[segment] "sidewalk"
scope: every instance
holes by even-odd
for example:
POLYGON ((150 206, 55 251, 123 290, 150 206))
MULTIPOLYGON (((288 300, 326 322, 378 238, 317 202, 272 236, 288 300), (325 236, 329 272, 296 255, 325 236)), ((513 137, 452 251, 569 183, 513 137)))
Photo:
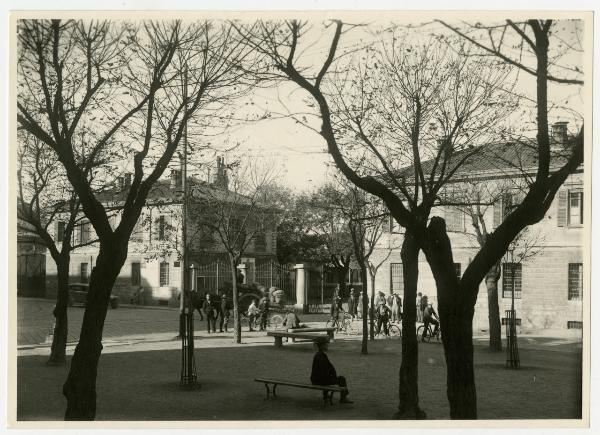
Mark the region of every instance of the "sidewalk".
MULTIPOLYGON (((397 377, 401 356, 400 341, 384 339, 369 343, 369 355, 361 355, 358 338, 340 339, 331 344, 329 356, 339 373, 347 377, 354 404, 342 406, 334 402, 333 406, 322 408, 320 392, 279 387, 279 399, 266 401, 264 386, 253 382, 254 377, 262 376, 308 382, 314 349, 311 343, 285 343, 283 349, 277 349, 267 337, 245 335, 243 344, 232 344, 230 338, 216 335, 197 338, 195 351, 197 372, 202 389, 185 393, 178 388, 181 354, 179 341, 141 343, 136 345, 106 346, 100 361, 97 385, 98 401, 97 416, 98 420, 279 420, 283 419, 304 420, 321 419, 330 420, 391 419, 397 407, 397 377), (161 350, 153 349, 159 344, 169 344, 173 348, 161 350)), ((576 352, 561 353, 521 348, 521 371, 505 370, 505 353, 492 353, 477 345, 475 359, 479 414, 480 419, 515 418, 574 418, 579 416, 581 399, 581 354, 576 352)), ((66 405, 61 390, 69 366, 49 367, 44 365, 47 356, 22 354, 18 359, 18 418, 24 420, 61 420, 66 405)), ((446 374, 442 344, 431 343, 419 345, 420 402, 431 419, 448 419, 449 413, 445 390, 446 374)))

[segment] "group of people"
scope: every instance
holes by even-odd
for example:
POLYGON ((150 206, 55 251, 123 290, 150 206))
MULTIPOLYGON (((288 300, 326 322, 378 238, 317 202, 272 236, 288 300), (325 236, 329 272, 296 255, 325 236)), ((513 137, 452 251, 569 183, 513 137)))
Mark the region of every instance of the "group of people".
POLYGON ((254 332, 253 326, 257 318, 260 318, 259 325, 259 331, 265 331, 267 327, 268 319, 268 315, 270 307, 270 301, 268 297, 263 297, 260 301, 258 306, 256 305, 256 301, 253 299, 247 311, 247 315, 249 320, 249 332, 254 332))
POLYGON ((208 334, 217 332, 216 324, 219 320, 219 332, 228 332, 228 325, 231 311, 233 307, 230 298, 225 294, 221 295, 219 302, 208 293, 207 292, 203 300, 197 292, 192 292, 192 304, 195 310, 199 311, 200 321, 207 320, 207 330, 208 334))

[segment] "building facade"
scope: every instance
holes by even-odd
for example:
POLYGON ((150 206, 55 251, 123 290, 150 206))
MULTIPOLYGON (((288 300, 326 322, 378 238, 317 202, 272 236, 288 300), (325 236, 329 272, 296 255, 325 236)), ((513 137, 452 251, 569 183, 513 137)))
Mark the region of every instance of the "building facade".
MULTIPOLYGON (((549 329, 582 329, 584 276, 590 272, 584 270, 584 240, 585 234, 584 211, 583 170, 581 166, 574 174, 570 175, 557 193, 552 204, 543 219, 535 225, 528 228, 501 262, 501 277, 498 283, 498 295, 501 320, 505 324, 505 311, 510 309, 513 288, 517 321, 522 331, 549 329), (525 253, 522 260, 519 253, 525 253)), ((526 173, 522 168, 514 169, 515 153, 510 159, 505 152, 501 162, 490 166, 489 159, 484 159, 470 167, 468 180, 458 176, 450 188, 464 190, 479 182, 488 186, 501 186, 512 185, 512 193, 500 195, 484 212, 484 221, 488 230, 496 228, 507 210, 507 202, 513 205, 520 202, 526 173)), ((448 234, 452 244, 456 273, 460 277, 479 249, 470 215, 460 208, 448 206, 434 208, 431 214, 445 218, 448 234)), ((403 293, 402 266, 399 249, 395 249, 377 273, 375 291, 403 293)), ((425 295, 437 306, 437 296, 435 282, 430 268, 421 252, 419 259, 418 291, 425 295)), ((483 332, 489 330, 488 315, 488 298, 486 284, 482 282, 479 288, 473 323, 474 332, 483 332)), ((375 262, 389 253, 387 246, 402 246, 403 230, 392 221, 373 255, 375 262)))
MULTIPOLYGON (((113 287, 113 294, 118 296, 123 303, 131 302, 146 305, 178 306, 182 279, 182 237, 183 197, 181 193, 181 176, 179 171, 173 169, 170 179, 158 181, 151 192, 137 224, 130 238, 128 257, 113 287)), ((199 195, 194 195, 194 191, 211 192, 220 192, 224 202, 229 195, 221 193, 227 188, 225 171, 219 170, 213 184, 190 179, 190 192, 188 202, 187 241, 190 263, 198 267, 228 263, 228 254, 215 232, 202 229, 200 223, 206 202, 194 200, 199 195)), ((255 267, 276 259, 276 221, 273 214, 263 212, 261 229, 255 232, 242 257, 240 267, 246 282, 253 282, 255 267)), ((98 254, 98 243, 74 250, 71 255, 70 270, 70 282, 88 282, 98 254)), ((121 181, 122 185, 103 196, 105 206, 111 215, 109 220, 114 230, 119 223, 119 206, 126 196, 131 178, 126 176, 121 181)), ((56 298, 56 265, 50 257, 47 261, 46 286, 46 297, 56 298)), ((96 238, 91 223, 84 221, 74 232, 73 237, 81 243, 96 238)), ((55 227, 55 236, 60 243, 61 236, 61 221, 57 220, 55 227)), ((243 199, 237 206, 240 214, 245 214, 243 199)), ((231 217, 232 225, 236 225, 235 212, 231 217)), ((197 284, 202 289, 202 282, 199 277, 197 284)), ((218 195, 213 195, 218 201, 218 195)))

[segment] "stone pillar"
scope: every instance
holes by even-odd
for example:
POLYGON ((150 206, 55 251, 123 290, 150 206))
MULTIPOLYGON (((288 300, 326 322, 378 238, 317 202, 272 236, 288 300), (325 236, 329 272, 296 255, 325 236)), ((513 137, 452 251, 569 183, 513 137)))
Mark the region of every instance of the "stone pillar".
POLYGON ((305 264, 296 264, 294 267, 296 274, 296 303, 295 308, 303 313, 308 313, 308 307, 306 295, 306 287, 308 280, 308 271, 305 264))

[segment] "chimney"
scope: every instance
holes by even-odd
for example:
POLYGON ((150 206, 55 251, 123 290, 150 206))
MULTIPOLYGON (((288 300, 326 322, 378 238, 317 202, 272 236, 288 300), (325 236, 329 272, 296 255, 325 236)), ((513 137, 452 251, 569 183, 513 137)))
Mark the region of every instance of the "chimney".
POLYGON ((451 142, 447 136, 443 136, 437 139, 438 147, 439 150, 443 150, 444 154, 444 159, 449 159, 453 152, 453 146, 451 142))
POLYGON ((175 191, 183 189, 182 188, 182 178, 181 171, 177 169, 172 169, 171 171, 170 182, 170 186, 171 190, 175 190, 175 191))
POLYGON ((563 147, 567 144, 568 136, 568 132, 567 128, 568 122, 564 121, 559 121, 552 124, 551 131, 551 141, 552 145, 557 145, 563 147))
POLYGON ((218 187, 225 189, 228 189, 228 183, 227 170, 225 166, 224 159, 223 157, 217 157, 217 169, 215 179, 213 184, 218 187))
POLYGON ((130 173, 125 173, 123 180, 123 189, 121 190, 129 190, 131 186, 132 176, 132 174, 130 173))

